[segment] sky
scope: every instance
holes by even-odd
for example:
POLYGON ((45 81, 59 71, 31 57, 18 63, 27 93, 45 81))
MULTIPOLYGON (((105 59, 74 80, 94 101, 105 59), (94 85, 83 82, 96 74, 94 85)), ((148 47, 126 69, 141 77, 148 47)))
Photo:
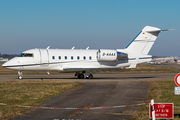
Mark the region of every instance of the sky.
POLYGON ((46 48, 49 46, 54 49, 58 48, 61 49, 71 49, 74 45, 76 49, 86 49, 89 45, 90 49, 124 49, 145 26, 153 26, 162 29, 176 29, 175 31, 161 32, 159 35, 149 54, 155 56, 180 56, 180 36, 179 38, 180 30, 180 0, 0 0, 0 54, 18 54, 26 50, 36 48, 46 48))

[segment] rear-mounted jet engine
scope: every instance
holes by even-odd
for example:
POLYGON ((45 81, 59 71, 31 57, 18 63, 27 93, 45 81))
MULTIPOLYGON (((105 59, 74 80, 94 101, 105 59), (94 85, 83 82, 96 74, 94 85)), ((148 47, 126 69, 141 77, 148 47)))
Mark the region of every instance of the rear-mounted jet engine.
POLYGON ((100 49, 97 51, 97 57, 98 61, 118 61, 123 59, 127 59, 128 57, 128 55, 126 53, 118 52, 115 50, 100 49))

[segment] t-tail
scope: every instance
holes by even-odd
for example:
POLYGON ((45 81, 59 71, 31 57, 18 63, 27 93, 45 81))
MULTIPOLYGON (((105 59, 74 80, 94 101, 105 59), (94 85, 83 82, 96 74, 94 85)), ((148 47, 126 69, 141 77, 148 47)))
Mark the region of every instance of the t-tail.
POLYGON ((125 51, 129 53, 128 55, 129 59, 129 61, 131 64, 128 68, 136 68, 136 66, 137 64, 146 62, 151 61, 152 57, 151 55, 148 55, 149 52, 157 38, 157 36, 158 36, 160 32, 165 31, 169 31, 174 29, 170 29, 162 30, 156 27, 146 26, 145 26, 142 30, 131 42, 126 48, 125 51))
POLYGON ((162 30, 156 27, 146 26, 142 29, 142 30, 131 42, 126 48, 126 50, 130 52, 137 53, 144 55, 147 55, 149 52, 151 48, 156 40, 159 33, 163 31, 168 31, 173 29, 170 29, 162 30))

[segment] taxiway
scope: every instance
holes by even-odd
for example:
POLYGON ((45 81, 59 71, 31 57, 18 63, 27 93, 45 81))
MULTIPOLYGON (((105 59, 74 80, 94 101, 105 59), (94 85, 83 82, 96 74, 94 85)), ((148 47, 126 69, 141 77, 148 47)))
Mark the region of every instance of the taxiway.
MULTIPOLYGON (((47 75, 40 75, 42 74, 34 75, 24 75, 23 81, 36 81, 42 79, 46 81, 52 80, 78 82, 84 82, 85 84, 83 87, 74 91, 70 92, 60 95, 55 96, 41 103, 41 106, 51 107, 72 108, 96 107, 116 106, 123 105, 128 105, 140 103, 143 103, 146 98, 147 100, 150 87, 147 81, 168 80, 174 79, 175 73, 156 73, 158 74, 152 73, 154 74, 96 74, 94 79, 78 79, 72 76, 72 74, 47 75)), ((107 120, 111 119, 115 120, 131 118, 134 111, 138 110, 138 107, 123 107, 121 108, 100 109, 96 110, 70 110, 64 109, 66 110, 44 109, 32 109, 29 113, 25 113, 25 116, 18 116, 13 119, 99 119, 107 120)), ((17 75, 0 75, 0 81, 20 81, 17 79, 17 75)))

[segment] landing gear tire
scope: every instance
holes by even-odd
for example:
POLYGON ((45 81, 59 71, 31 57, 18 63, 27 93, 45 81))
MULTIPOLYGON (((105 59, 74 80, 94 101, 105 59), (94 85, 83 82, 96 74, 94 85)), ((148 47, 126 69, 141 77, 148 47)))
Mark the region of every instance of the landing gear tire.
POLYGON ((18 79, 23 79, 23 76, 22 71, 18 71, 19 77, 18 75, 18 79))
POLYGON ((23 79, 23 77, 22 76, 18 76, 18 79, 23 79))
POLYGON ((93 75, 91 73, 89 76, 89 79, 93 79, 93 75))
POLYGON ((91 74, 90 73, 88 77, 85 78, 89 79, 93 79, 93 75, 91 74))
POLYGON ((79 74, 78 77, 80 79, 84 79, 84 74, 79 74))

